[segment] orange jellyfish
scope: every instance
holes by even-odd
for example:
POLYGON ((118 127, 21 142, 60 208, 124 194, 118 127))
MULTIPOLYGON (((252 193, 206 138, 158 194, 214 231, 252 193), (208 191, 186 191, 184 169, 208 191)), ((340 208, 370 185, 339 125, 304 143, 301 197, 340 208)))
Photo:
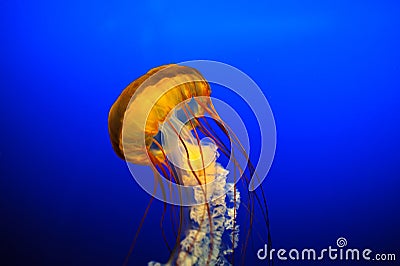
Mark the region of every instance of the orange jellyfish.
MULTIPOLYGON (((152 196, 124 263, 126 265, 134 248, 137 237, 154 197, 164 201, 164 212, 160 215, 162 232, 164 236, 163 220, 170 205, 171 217, 178 217, 171 229, 175 234, 173 246, 163 237, 170 254, 166 265, 231 265, 239 258, 243 264, 249 239, 253 237, 252 228, 255 221, 261 220, 266 230, 267 242, 271 248, 267 205, 262 187, 257 191, 247 191, 246 197, 240 197, 239 185, 249 186, 249 177, 256 173, 249 158, 235 134, 218 114, 212 102, 210 85, 196 69, 186 66, 171 64, 155 68, 131 83, 125 88, 110 109, 108 121, 109 134, 113 148, 116 154, 130 165, 152 170, 152 176, 140 173, 134 176, 138 182, 146 182, 152 186, 152 190, 147 190, 152 196), (243 238, 239 235, 238 212, 240 205, 248 215, 248 223, 242 226, 243 238), (220 161, 224 159, 232 161, 236 170, 229 174, 220 161), (239 155, 246 159, 246 165, 240 165, 237 159, 239 155), (255 216, 255 206, 259 207, 261 219, 255 216), (228 174, 233 175, 233 179, 227 179, 228 174), (236 147, 235 155, 232 147, 236 147), (237 252, 242 256, 234 256, 237 252)), ((162 265, 150 261, 148 265, 162 265)))

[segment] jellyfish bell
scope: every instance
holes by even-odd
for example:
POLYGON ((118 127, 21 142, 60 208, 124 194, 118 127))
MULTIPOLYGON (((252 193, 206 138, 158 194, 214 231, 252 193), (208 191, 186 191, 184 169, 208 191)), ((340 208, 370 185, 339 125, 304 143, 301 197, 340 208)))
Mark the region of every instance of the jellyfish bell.
MULTIPOLYGON (((201 170, 210 164, 216 157, 215 146, 209 143, 213 142, 212 138, 197 140, 190 131, 200 125, 198 118, 206 115, 222 124, 222 120, 216 111, 211 100, 211 90, 209 84, 199 72, 194 68, 172 64, 155 68, 129 85, 121 94, 110 110, 109 121, 109 129, 114 149, 119 156, 128 162, 128 166, 132 174, 141 187, 157 198, 170 203, 188 205, 199 204, 194 199, 193 189, 185 187, 213 181, 212 175, 205 174, 201 170), (191 166, 197 173, 184 183, 180 179, 181 175, 172 176, 163 174, 158 171, 152 170, 155 175, 161 175, 162 179, 157 177, 157 182, 169 187, 170 193, 166 194, 161 190, 154 192, 154 184, 146 171, 151 169, 141 168, 137 165, 168 166, 165 158, 176 168, 188 170, 191 166), (161 134, 161 140, 157 137, 161 134), (189 166, 186 162, 191 161, 189 166), (186 190, 185 194, 180 192, 186 190), (204 145, 207 141, 209 145, 204 145), (189 156, 185 156, 187 151, 189 156), (172 186, 169 182, 173 182, 172 186)), ((210 196, 203 200, 211 200, 210 196)), ((211 167, 207 167, 209 173, 211 167)))
MULTIPOLYGON (((201 74, 192 68, 173 64, 158 67, 151 70, 127 86, 110 109, 108 122, 111 141, 114 150, 120 158, 135 164, 145 165, 152 164, 147 155, 155 136, 159 133, 159 125, 165 120, 167 116, 174 107, 183 101, 192 97, 201 96, 210 96, 211 92, 210 86, 201 75, 201 74)), ((199 116, 204 113, 204 109, 199 105, 194 111, 199 116)), ((203 104, 213 105, 211 102, 203 102, 203 104)), ((205 101, 206 97, 201 100, 205 101)))
MULTIPOLYGON (((150 167, 158 186, 152 184, 155 193, 159 185, 164 202, 171 202, 167 200, 168 194, 174 194, 180 209, 179 222, 174 248, 170 249, 171 254, 168 263, 183 265, 213 265, 218 263, 222 265, 231 264, 226 256, 231 255, 238 244, 239 229, 236 220, 237 213, 240 203, 240 194, 236 187, 236 181, 243 175, 247 186, 249 182, 244 173, 247 166, 251 166, 245 151, 241 150, 242 145, 230 127, 224 123, 213 105, 210 86, 203 76, 195 68, 172 64, 154 68, 127 86, 112 106, 109 113, 108 125, 111 142, 115 153, 129 164, 146 166, 150 167), (233 183, 227 176, 229 172, 217 161, 220 154, 227 157, 237 169, 233 175, 233 183), (220 130, 230 140, 229 146, 204 117, 210 117, 220 130), (184 204, 183 199, 185 191, 193 194, 192 204, 184 204), (238 163, 239 152, 247 159, 244 166, 238 163), (229 243, 222 243, 225 234, 229 234, 229 243), (232 149, 234 146, 239 148, 235 155, 232 149), (187 208, 188 215, 184 215, 183 208, 187 208), (186 223, 190 226, 182 230, 186 223)), ((252 227, 254 198, 260 201, 257 195, 251 195, 246 208, 250 215, 246 244, 252 227)), ((137 237, 136 233, 129 255, 128 259, 137 237)), ((151 181, 151 176, 140 176, 151 181)), ((164 218, 164 213, 161 217, 161 225, 164 218)), ((268 219, 264 217, 266 224, 268 219)))

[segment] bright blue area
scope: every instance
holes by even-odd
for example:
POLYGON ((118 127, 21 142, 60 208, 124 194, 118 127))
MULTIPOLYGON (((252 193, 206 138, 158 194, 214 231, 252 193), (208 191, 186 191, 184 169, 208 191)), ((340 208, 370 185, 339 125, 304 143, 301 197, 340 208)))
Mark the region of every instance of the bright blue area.
MULTIPOLYGON (((276 158, 264 186, 269 202, 272 236, 276 248, 333 247, 338 237, 347 237, 350 247, 370 248, 376 252, 397 252, 399 247, 400 108, 400 5, 398 1, 282 1, 255 2, 215 1, 193 3, 189 2, 153 1, 149 3, 92 1, 19 1, 1 1, 0 83, 1 87, 0 108, 1 137, 0 148, 0 238, 4 246, 6 265, 121 265, 149 198, 132 179, 126 166, 112 151, 107 132, 107 117, 110 106, 126 85, 149 69, 162 64, 197 59, 209 59, 228 63, 248 73, 264 91, 274 112, 278 134, 276 158)), ((159 220, 162 204, 156 204, 150 211, 132 258, 133 265, 142 265, 150 259, 165 261, 168 253, 161 239, 159 220)), ((249 251, 249 260, 255 260, 254 252, 249 251)), ((276 265, 292 265, 279 261, 276 265)))

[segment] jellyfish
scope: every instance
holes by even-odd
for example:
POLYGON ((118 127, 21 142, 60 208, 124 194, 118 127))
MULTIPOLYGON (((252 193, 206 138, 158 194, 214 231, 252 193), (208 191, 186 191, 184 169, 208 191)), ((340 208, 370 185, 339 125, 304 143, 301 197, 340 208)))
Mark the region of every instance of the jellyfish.
MULTIPOLYGON (((108 126, 111 143, 116 154, 131 166, 150 170, 153 175, 135 174, 138 179, 153 187, 149 204, 142 219, 124 263, 126 265, 133 250, 142 225, 154 198, 164 201, 163 213, 160 214, 160 226, 170 255, 165 265, 233 265, 238 258, 244 263, 246 249, 253 234, 252 228, 255 221, 261 221, 265 228, 266 240, 271 248, 267 203, 262 188, 252 192, 245 190, 246 196, 241 196, 240 185, 247 188, 251 176, 256 174, 248 155, 233 131, 219 115, 212 101, 210 85, 200 72, 194 68, 175 64, 170 64, 154 68, 128 85, 113 104, 109 112, 108 126), (170 245, 165 236, 163 222, 167 214, 167 205, 170 205, 171 217, 177 217, 175 225, 170 228, 174 233, 174 244, 170 245), (243 237, 240 233, 240 226, 237 219, 240 208, 246 213, 247 225, 243 226, 243 237), (231 174, 224 166, 228 160, 234 165, 234 170, 231 174), (256 204, 260 211, 262 219, 254 214, 256 204), (244 158, 245 165, 239 163, 238 157, 244 158), (237 252, 242 256, 234 256, 237 252)), ((148 265, 163 265, 155 261, 150 261, 148 265)))

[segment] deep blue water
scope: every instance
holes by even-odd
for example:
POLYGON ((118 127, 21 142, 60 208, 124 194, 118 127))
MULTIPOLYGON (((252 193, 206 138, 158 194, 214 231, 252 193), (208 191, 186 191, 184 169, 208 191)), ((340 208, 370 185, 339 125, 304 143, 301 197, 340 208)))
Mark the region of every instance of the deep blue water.
MULTIPOLYGON (((197 59, 207 59, 225 62, 242 70, 258 83, 267 97, 275 116, 278 138, 275 161, 263 186, 269 202, 271 226, 274 246, 284 248, 325 247, 335 244, 337 237, 346 237, 351 247, 369 248, 376 252, 396 253, 399 261, 400 217, 399 200, 400 150, 400 3, 396 1, 271 1, 260 2, 210 1, 196 3, 169 1, 134 2, 90 1, 16 1, 0 2, 0 83, 1 87, 0 110, 1 137, 0 148, 0 237, 2 245, 1 265, 121 265, 126 254, 149 197, 133 180, 125 163, 116 157, 109 141, 107 126, 108 110, 121 91, 127 84, 153 67, 168 63, 197 59)), ((142 265, 151 260, 166 261, 168 253, 161 239, 159 221, 162 205, 155 203, 148 216, 131 259, 132 265, 142 265)), ((248 260, 256 262, 255 253, 248 250, 248 260)), ((276 265, 293 265, 289 262, 277 262, 276 265)))

